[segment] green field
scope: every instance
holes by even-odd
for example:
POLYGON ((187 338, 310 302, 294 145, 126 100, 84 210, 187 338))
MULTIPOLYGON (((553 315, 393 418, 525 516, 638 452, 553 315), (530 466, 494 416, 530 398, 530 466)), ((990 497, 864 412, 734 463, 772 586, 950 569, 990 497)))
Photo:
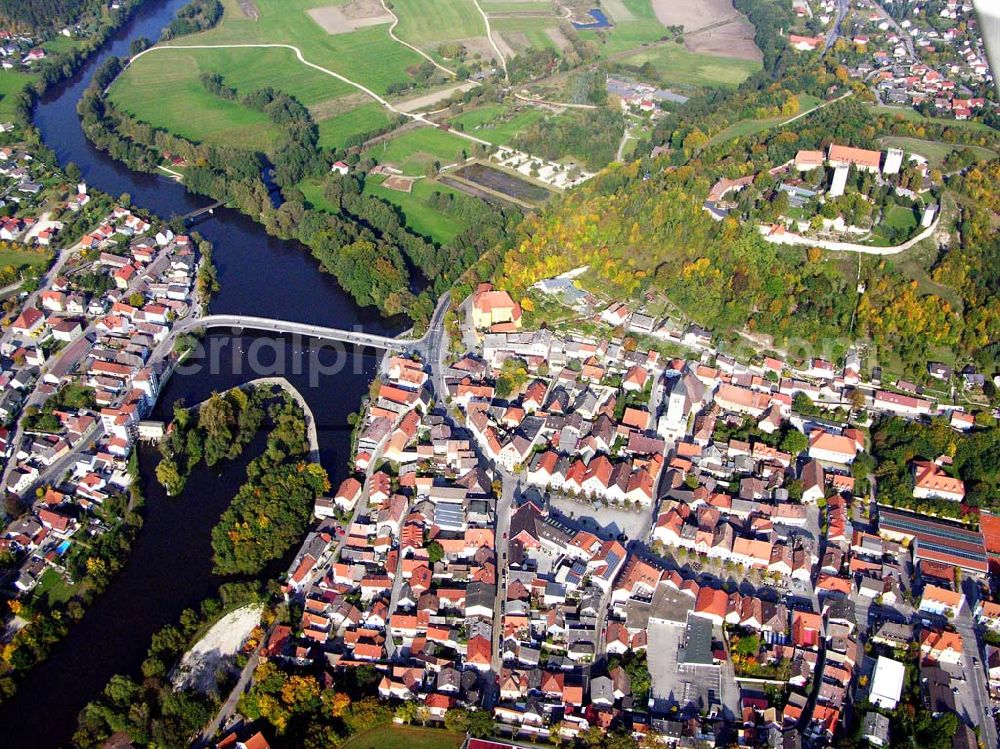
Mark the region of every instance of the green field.
POLYGON ((35 77, 30 74, 18 71, 12 71, 2 70, 0 74, 0 118, 10 118, 14 112, 14 95, 20 91, 28 84, 34 82, 35 77))
POLYGON ((386 200, 399 208, 405 218, 407 227, 415 233, 428 237, 437 243, 443 244, 449 241, 461 231, 467 228, 467 224, 449 215, 444 214, 430 207, 427 202, 434 192, 457 194, 456 190, 432 181, 421 179, 415 182, 409 194, 381 187, 382 178, 369 178, 366 182, 365 192, 386 200))
POLYGON ((319 142, 321 146, 330 148, 343 146, 347 138, 352 134, 367 133, 390 124, 390 118, 384 107, 377 103, 371 102, 319 123, 319 142))
POLYGON ((736 87, 752 74, 761 68, 761 63, 756 61, 689 52, 682 45, 666 44, 638 52, 620 60, 623 64, 637 68, 649 63, 664 82, 677 85, 713 87, 736 87))
POLYGON ((53 256, 51 251, 47 250, 19 249, 0 249, 0 268, 11 266, 18 269, 30 266, 47 266, 51 261, 53 256))
MULTIPOLYGON (((235 50, 164 50, 140 58, 112 86, 109 97, 115 105, 145 122, 191 140, 216 145, 230 145, 266 151, 276 140, 281 130, 262 113, 248 108, 237 102, 227 101, 206 90, 198 78, 205 70, 222 74, 227 84, 239 88, 230 63, 235 50)), ((268 58, 284 56, 282 50, 263 50, 268 58)))
POLYGON ((912 230, 917 226, 918 222, 912 210, 899 206, 891 206, 886 213, 884 220, 885 224, 894 229, 906 231, 912 230))
POLYGON ((519 51, 525 47, 525 41, 530 48, 540 49, 551 49, 559 52, 559 47, 545 30, 558 28, 559 20, 556 16, 543 17, 524 16, 522 17, 509 17, 491 18, 491 26, 495 33, 499 33, 506 42, 513 48, 519 51))
POLYGON ((391 122, 388 113, 381 105, 357 94, 350 86, 297 63, 291 51, 282 49, 245 50, 241 49, 191 50, 165 49, 138 59, 112 87, 111 98, 116 105, 145 121, 192 140, 220 145, 234 145, 266 151, 281 132, 264 114, 218 97, 206 90, 198 78, 205 71, 218 73, 241 94, 271 85, 278 86, 304 104, 314 106, 322 147, 339 147, 351 134, 369 132, 391 122), (336 114, 338 102, 343 102, 347 110, 336 114))
POLYGON ((341 749, 459 749, 466 737, 462 734, 452 733, 444 730, 391 724, 372 729, 358 735, 341 745, 341 749))
POLYGON ((543 111, 534 107, 515 108, 502 104, 494 104, 481 107, 462 113, 451 121, 453 125, 461 124, 466 132, 498 145, 510 143, 519 132, 530 126, 545 116, 543 111))
MULTIPOLYGON (((167 45, 218 44, 288 44, 298 47, 306 60, 361 83, 383 94, 390 83, 410 80, 408 69, 418 66, 422 60, 420 55, 389 37, 386 24, 363 27, 347 33, 329 34, 307 14, 307 10, 331 6, 331 0, 256 0, 261 19, 256 22, 244 17, 237 0, 224 0, 225 14, 218 26, 205 32, 172 40, 167 45)), ((290 65, 300 65, 293 56, 286 65, 272 71, 271 85, 280 87, 285 74, 291 72, 290 65)))
POLYGON ((480 5, 487 14, 498 13, 553 13, 553 4, 550 2, 525 0, 524 2, 516 0, 480 0, 480 5))
POLYGON ((605 54, 610 55, 623 52, 651 42, 658 41, 670 35, 669 30, 660 23, 655 14, 650 0, 622 0, 622 5, 634 16, 632 20, 616 22, 611 30, 580 30, 580 36, 600 43, 602 38, 606 39, 602 48, 605 54))
POLYGON ((457 40, 472 37, 485 37, 485 23, 473 4, 468 0, 393 0, 392 9, 399 19, 395 32, 398 37, 428 52, 434 50, 441 41, 457 40))
POLYGON ((947 156, 954 151, 962 148, 972 150, 980 161, 987 161, 997 157, 997 153, 991 149, 977 146, 965 146, 937 141, 929 141, 916 138, 893 136, 887 136, 880 139, 880 143, 888 147, 894 147, 902 149, 907 153, 913 153, 921 155, 927 158, 930 165, 935 168, 940 167, 947 156))
MULTIPOLYGON (((431 180, 420 179, 415 182, 410 194, 381 187, 384 177, 371 176, 366 180, 365 193, 383 199, 397 207, 402 214, 407 227, 415 233, 426 237, 439 244, 445 244, 468 225, 452 216, 441 213, 430 207, 427 202, 434 192, 453 194, 460 194, 456 190, 431 180)), ((313 207, 332 213, 336 212, 334 206, 324 197, 322 183, 318 180, 307 180, 297 185, 306 199, 313 207)))
POLYGON ((474 144, 449 132, 435 128, 424 127, 408 131, 372 147, 364 154, 383 164, 390 164, 402 170, 405 175, 416 176, 425 174, 427 167, 435 161, 439 161, 443 165, 455 162, 461 149, 470 152, 474 144))

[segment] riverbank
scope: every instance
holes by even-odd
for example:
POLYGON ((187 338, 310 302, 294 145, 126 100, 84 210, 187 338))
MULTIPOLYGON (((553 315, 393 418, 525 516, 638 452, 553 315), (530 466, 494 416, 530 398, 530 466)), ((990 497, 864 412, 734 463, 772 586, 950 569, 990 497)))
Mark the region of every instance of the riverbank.
MULTIPOLYGON (((235 464, 192 477, 190 499, 168 500, 153 478, 151 451, 142 449, 140 482, 148 496, 143 528, 121 573, 38 667, 28 674, 16 696, 0 708, 0 723, 13 746, 62 747, 69 742, 79 709, 101 690, 113 673, 138 674, 151 634, 215 592, 221 580, 211 574, 210 530, 245 476, 245 466, 259 447, 254 443, 235 464)), ((222 288, 213 301, 215 311, 234 313, 249 311, 319 324, 356 325, 378 332, 395 332, 373 312, 358 309, 329 276, 319 275, 302 246, 266 236, 257 225, 229 209, 220 209, 198 229, 213 242, 222 288)), ((149 0, 134 14, 128 24, 70 79, 53 87, 38 100, 33 117, 39 133, 61 163, 75 162, 88 185, 113 195, 127 193, 133 202, 164 216, 183 215, 201 207, 203 202, 169 179, 136 174, 88 146, 75 112, 75 103, 103 58, 126 53, 133 38, 155 37, 186 0, 149 0)), ((285 348, 276 369, 283 368, 314 412, 319 451, 325 465, 343 465, 348 448, 348 413, 357 407, 375 365, 369 353, 354 357, 355 363, 337 376, 337 388, 319 387, 308 369, 293 361, 305 351, 292 339, 277 339, 285 348)), ((240 384, 251 369, 244 353, 253 339, 210 335, 204 342, 222 352, 215 364, 197 372, 178 372, 161 388, 159 405, 152 418, 165 418, 174 399, 202 400, 213 390, 240 384)), ((317 366, 330 366, 328 357, 320 355, 317 366)))

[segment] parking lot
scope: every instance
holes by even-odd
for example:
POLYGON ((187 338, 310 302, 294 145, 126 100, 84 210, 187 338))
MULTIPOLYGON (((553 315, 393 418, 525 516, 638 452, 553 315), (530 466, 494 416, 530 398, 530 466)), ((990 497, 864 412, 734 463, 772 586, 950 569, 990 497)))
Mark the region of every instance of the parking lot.
POLYGON ((645 540, 652 523, 653 507, 643 507, 638 510, 603 506, 587 500, 581 501, 561 495, 551 494, 549 501, 550 507, 571 520, 575 524, 604 538, 612 538, 623 534, 630 540, 645 540))
POLYGON ((648 627, 647 663, 652 680, 651 699, 653 713, 666 713, 672 705, 679 705, 682 710, 686 708, 698 712, 708 709, 712 703, 720 702, 720 672, 717 667, 691 666, 678 663, 678 650, 684 639, 685 627, 650 620, 648 627))

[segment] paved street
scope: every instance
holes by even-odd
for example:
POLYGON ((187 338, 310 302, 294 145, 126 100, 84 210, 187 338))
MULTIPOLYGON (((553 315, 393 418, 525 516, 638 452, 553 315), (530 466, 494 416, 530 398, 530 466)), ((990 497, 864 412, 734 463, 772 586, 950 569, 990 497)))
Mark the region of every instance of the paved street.
POLYGON ((965 591, 966 599, 959 614, 953 621, 955 628, 963 639, 963 669, 966 676, 967 688, 959 691, 960 696, 964 691, 967 697, 964 705, 958 699, 956 706, 960 715, 973 725, 980 725, 982 729, 982 738, 987 749, 997 749, 998 743, 997 729, 991 711, 982 654, 975 628, 971 607, 975 601, 975 581, 966 579, 965 591))

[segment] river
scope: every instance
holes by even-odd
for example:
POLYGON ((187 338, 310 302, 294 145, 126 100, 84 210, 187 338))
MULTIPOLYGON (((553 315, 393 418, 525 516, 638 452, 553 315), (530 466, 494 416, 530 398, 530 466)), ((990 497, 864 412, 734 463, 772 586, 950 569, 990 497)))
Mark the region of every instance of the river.
MULTIPOLYGON (((152 634, 166 624, 175 622, 184 608, 195 607, 224 580, 211 574, 210 530, 242 481, 246 462, 262 448, 261 438, 240 460, 212 470, 197 469, 181 497, 169 500, 151 477, 156 451, 146 449, 140 454, 147 500, 144 526, 125 569, 44 662, 26 676, 15 697, 0 707, 0 746, 46 749, 68 745, 79 713, 116 672, 137 676, 152 634)), ((213 243, 222 289, 211 303, 212 312, 250 314, 339 327, 362 326, 368 332, 397 333, 373 311, 359 308, 330 275, 321 273, 305 246, 268 237, 261 227, 239 213, 223 207, 196 229, 213 243)), ((206 339, 207 348, 216 348, 215 364, 189 373, 178 372, 167 384, 157 406, 157 417, 168 419, 173 400, 183 397, 189 404, 256 376, 280 372, 304 394, 316 418, 323 464, 335 482, 346 474, 349 445, 348 413, 356 410, 378 363, 373 351, 339 357, 348 366, 338 373, 315 377, 317 360, 329 372, 338 355, 289 338, 277 338, 273 345, 261 338, 212 336, 206 339), (253 372, 250 360, 274 366, 253 372)), ((151 0, 72 78, 50 91, 38 104, 33 118, 46 144, 55 151, 61 163, 76 162, 88 184, 113 195, 129 193, 134 203, 164 218, 187 213, 210 202, 207 198, 189 195, 182 185, 162 177, 134 172, 92 147, 85 139, 75 108, 94 71, 111 55, 126 56, 133 38, 156 38, 186 0, 151 0)))

